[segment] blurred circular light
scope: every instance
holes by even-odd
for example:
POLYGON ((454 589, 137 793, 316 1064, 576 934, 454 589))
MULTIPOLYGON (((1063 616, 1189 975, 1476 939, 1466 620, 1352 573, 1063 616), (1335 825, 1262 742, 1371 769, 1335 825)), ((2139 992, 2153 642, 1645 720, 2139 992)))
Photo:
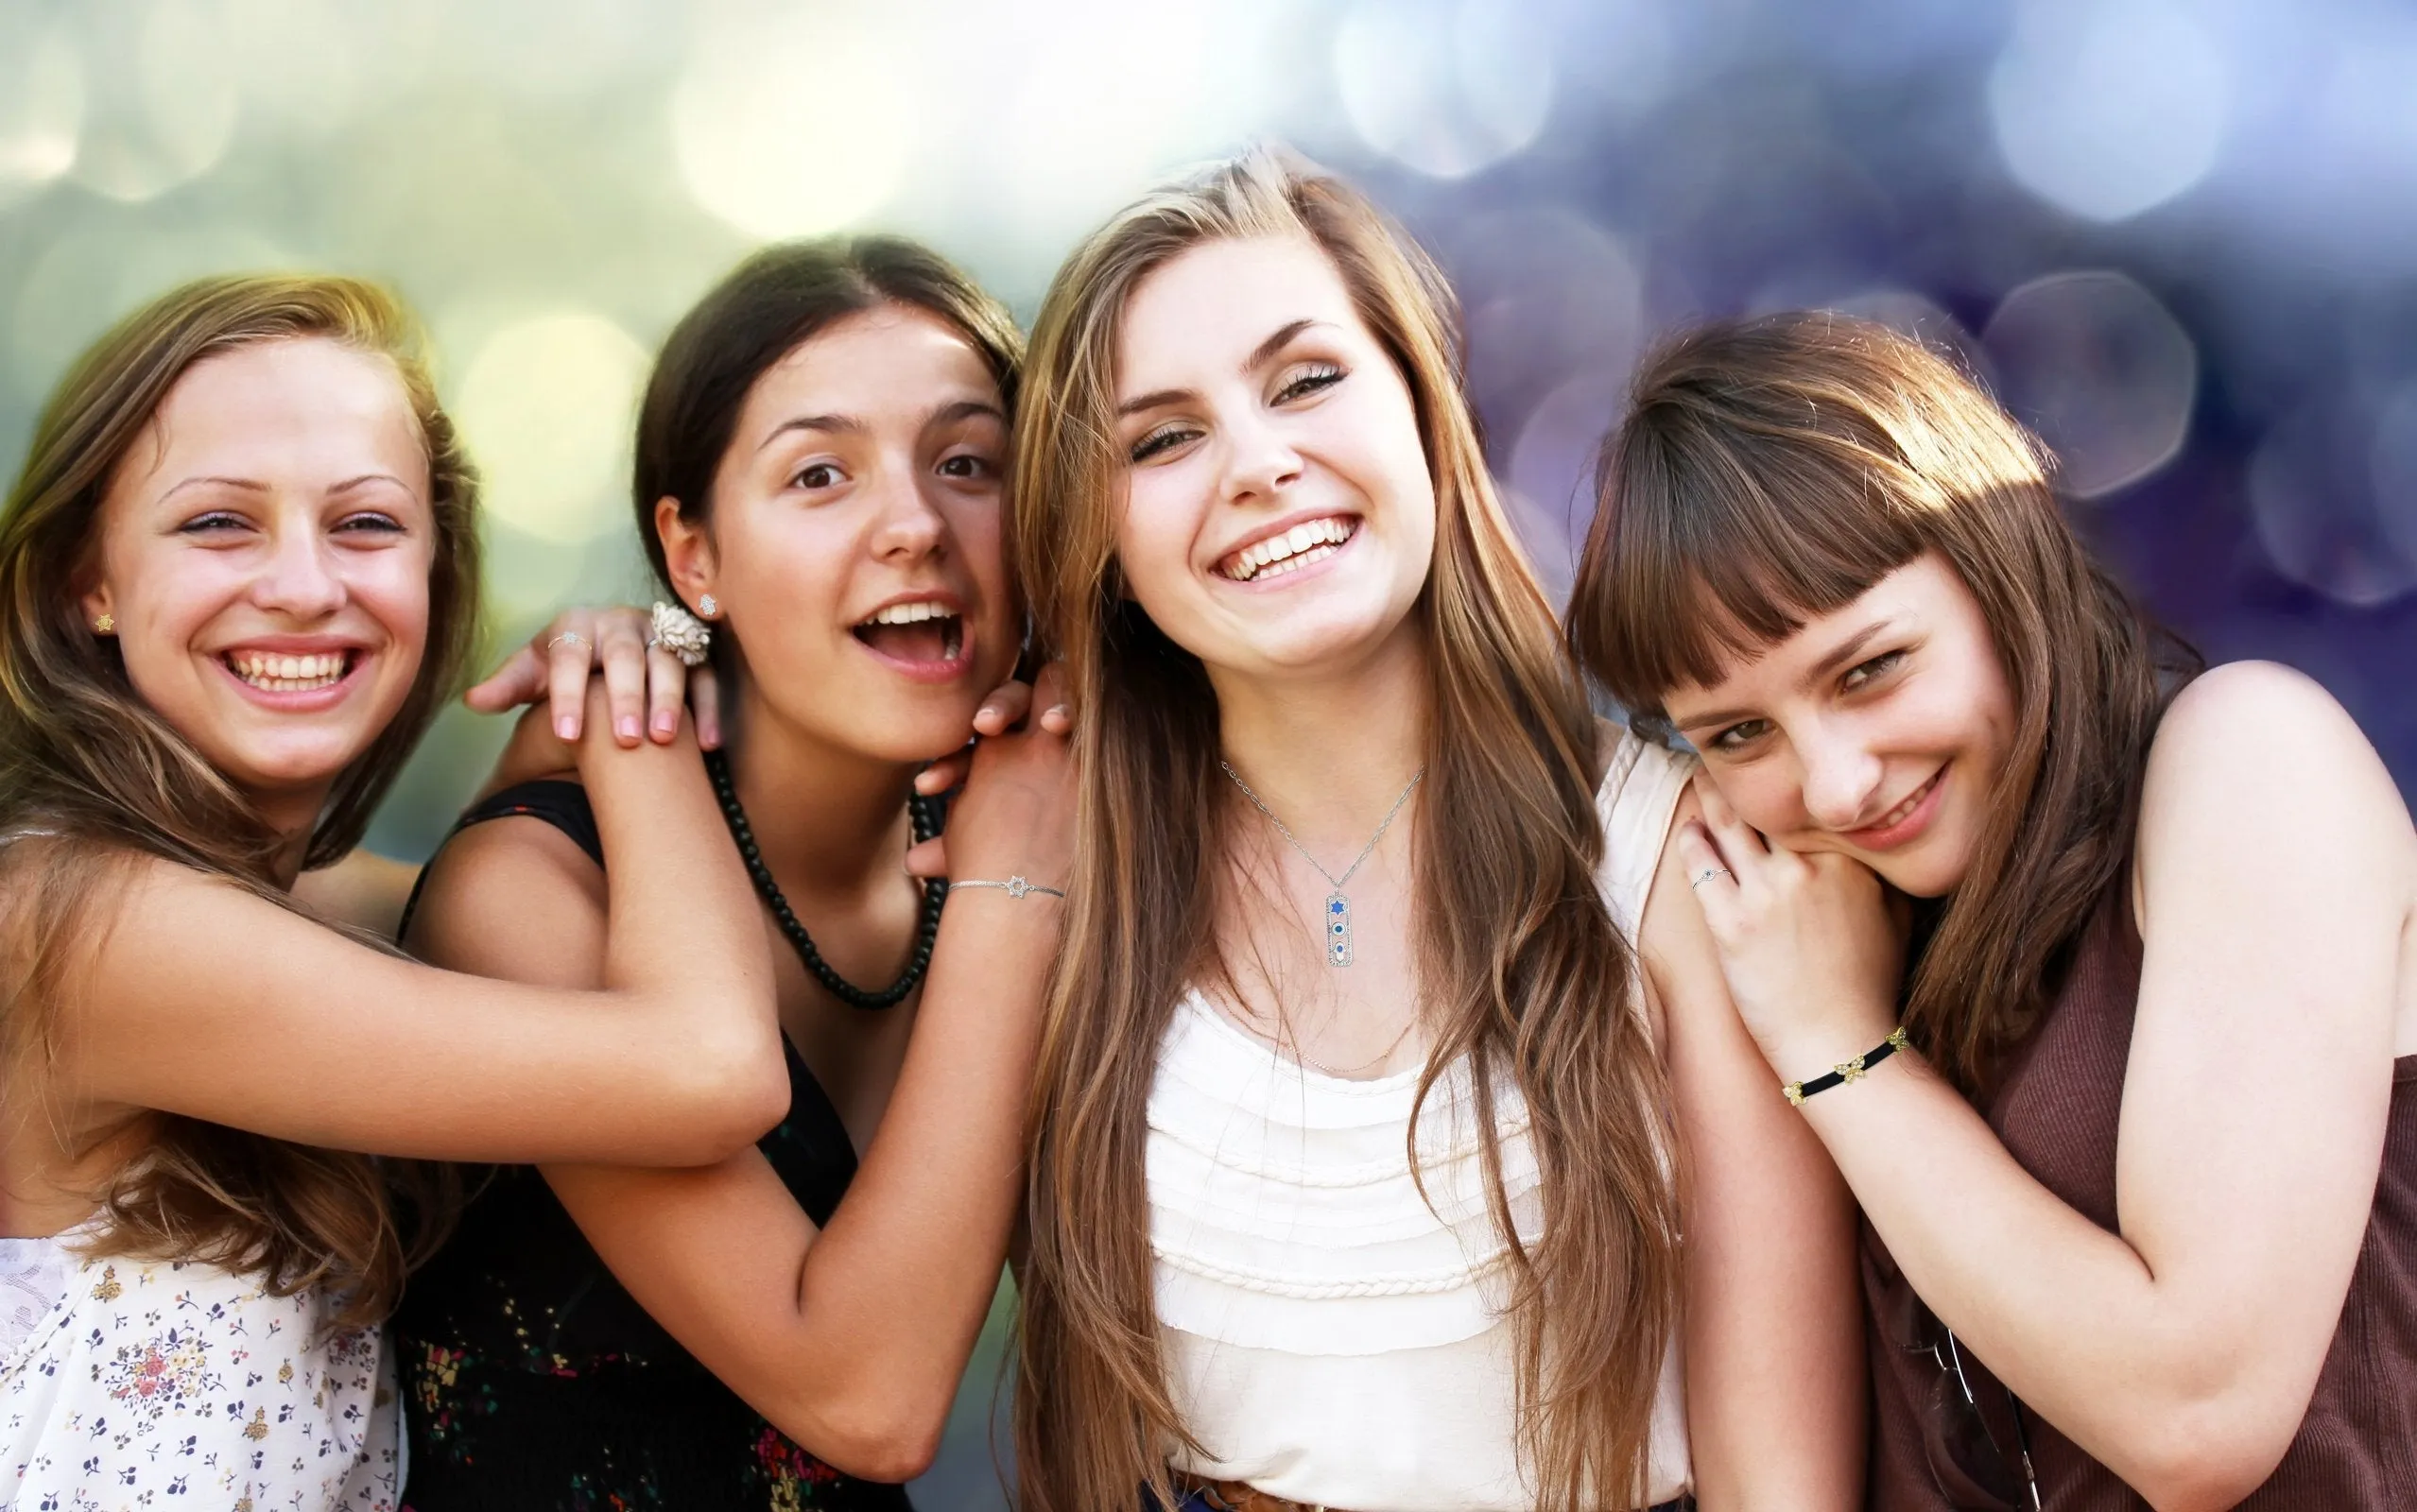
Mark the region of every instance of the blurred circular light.
POLYGON ((1355 130, 1370 146, 1432 178, 1456 179, 1469 176, 1527 147, 1541 131, 1550 107, 1555 77, 1545 28, 1535 17, 1518 15, 1496 0, 1362 0, 1342 21, 1335 42, 1335 64, 1343 105, 1355 130))
POLYGON ((491 513, 485 523, 483 569, 488 604, 500 622, 542 619, 574 598, 575 591, 586 576, 587 552, 551 538, 514 528, 491 513))
POLYGON ((2118 272, 2057 273, 2023 284, 2006 297, 1983 331, 1982 343, 1999 373, 2001 398, 2058 454, 2060 490, 2079 498, 2098 498, 2145 478, 2170 461, 2185 440, 2197 390, 2197 353, 2185 330, 2145 287, 2118 272))
POLYGON ((703 207, 751 236, 770 239, 831 232, 858 221, 892 196, 905 176, 917 106, 906 73, 894 65, 878 33, 863 25, 819 10, 738 12, 706 28, 671 94, 670 120, 679 167, 686 186, 703 207))
POLYGON ((59 28, 38 30, 28 16, 0 11, 0 209, 15 202, 65 174, 74 165, 84 113, 85 93, 82 66, 71 40, 59 28))
POLYGON ((2371 479, 2377 518, 2385 536, 2412 562, 2417 562, 2417 380, 2409 380, 2387 396, 2378 415, 2370 457, 2371 479))
POLYGON ((1581 369, 1623 372, 1635 357, 1644 325, 1642 277, 1619 238, 1582 216, 1559 206, 1479 218, 1439 236, 1439 249, 1466 306, 1471 387, 1480 405, 1517 413, 1528 407, 1540 393, 1581 369))
POLYGON ((14 290, 6 345, 9 369, 22 393, 43 393, 82 349, 126 313, 181 283, 210 273, 265 271, 292 266, 293 260, 281 247, 248 230, 226 224, 204 225, 182 231, 159 228, 147 236, 129 238, 108 224, 95 222, 58 232, 14 290))
POLYGON ((238 112, 236 71, 217 18, 194 0, 156 0, 139 12, 124 0, 80 8, 92 56, 112 60, 112 66, 89 76, 99 108, 90 115, 74 170, 77 180, 100 195, 137 203, 200 177, 217 164, 232 141, 238 112))
POLYGON ((2105 222, 2132 216, 2187 191, 2214 166, 2231 100, 2229 73, 2218 47, 2186 8, 2161 0, 2029 0, 1989 79, 1989 103, 1998 148, 2013 176, 2032 192, 2075 214, 2105 222))
POLYGON ((1511 453, 1510 480, 1517 495, 1531 506, 1536 519, 1526 541, 1545 576, 1563 594, 1572 576, 1576 554, 1597 505, 1592 488, 1601 442, 1622 414, 1631 377, 1625 367, 1593 369, 1572 377, 1547 394, 1529 414, 1511 453))
POLYGON ((615 323, 590 313, 556 313, 508 325, 487 340, 466 371, 454 409, 473 459, 482 472, 486 507, 516 530, 557 542, 581 542, 602 533, 620 519, 617 505, 638 391, 647 367, 647 353, 615 323))
POLYGON ((1996 381, 1994 369, 1979 341, 1948 311, 1920 292, 1881 286, 1828 302, 1827 308, 1885 327, 1955 361, 1968 372, 1994 387, 1996 381))
POLYGON ((2250 464, 2248 485, 2255 531, 2270 558, 2284 576, 2338 602, 2359 608, 2378 606, 2417 589, 2417 555, 2389 528, 2369 475, 2357 405, 2326 397, 2288 415, 2270 431, 2250 464))

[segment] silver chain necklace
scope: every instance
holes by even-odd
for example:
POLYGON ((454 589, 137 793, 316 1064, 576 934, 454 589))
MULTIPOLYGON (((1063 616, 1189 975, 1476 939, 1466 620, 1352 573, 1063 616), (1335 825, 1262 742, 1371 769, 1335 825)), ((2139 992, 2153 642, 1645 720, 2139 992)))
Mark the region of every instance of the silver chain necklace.
POLYGON ((1330 967, 1349 967, 1354 961, 1350 902, 1342 888, 1371 855, 1410 795, 1424 779, 1424 765, 1416 772, 1391 806, 1358 856, 1338 876, 1327 871, 1230 765, 1221 759, 1217 765, 1282 835, 1332 886, 1324 902, 1327 960, 1330 967))

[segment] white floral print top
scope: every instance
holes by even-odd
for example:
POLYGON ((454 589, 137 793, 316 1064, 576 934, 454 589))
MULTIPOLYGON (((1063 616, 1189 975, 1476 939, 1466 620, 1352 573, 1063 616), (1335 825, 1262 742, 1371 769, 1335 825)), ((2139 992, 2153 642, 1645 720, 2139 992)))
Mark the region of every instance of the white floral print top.
POLYGON ((208 1264, 77 1256, 61 1239, 0 1240, 0 1506, 26 1512, 117 1512, 121 1509, 226 1508, 248 1512, 395 1512, 400 1492, 399 1404, 378 1330, 331 1330, 332 1301, 321 1292, 274 1297, 256 1280, 208 1264))

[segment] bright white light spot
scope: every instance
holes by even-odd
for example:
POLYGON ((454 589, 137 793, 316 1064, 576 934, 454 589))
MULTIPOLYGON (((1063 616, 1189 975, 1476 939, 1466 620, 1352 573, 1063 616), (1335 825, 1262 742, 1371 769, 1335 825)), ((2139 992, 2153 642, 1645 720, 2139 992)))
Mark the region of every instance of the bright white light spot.
POLYGON ((2062 492, 2094 499, 2145 478, 2174 457, 2186 438, 2197 387, 2196 352, 2187 333, 2147 289, 2120 273, 2095 271, 2053 274, 2024 284, 2006 297, 1983 332, 1983 343, 2000 376, 2002 395, 2010 408, 2055 450, 2061 464, 2056 479, 2062 492))
POLYGON ((75 162, 85 106, 84 74, 72 42, 59 28, 39 33, 28 18, 0 12, 0 208, 11 204, 66 173, 75 162))
POLYGON ((192 0, 157 0, 142 12, 122 2, 87 7, 82 12, 90 57, 112 59, 112 66, 87 77, 95 103, 75 167, 77 180, 109 198, 132 202, 147 200, 209 172, 222 158, 232 141, 238 112, 236 74, 218 18, 192 0))
POLYGON ((670 117, 678 163, 687 188, 707 210, 751 236, 771 239, 832 232, 860 220, 889 198, 904 178, 921 105, 906 71, 895 65, 881 34, 849 17, 803 9, 737 11, 704 28, 671 97, 670 117))
POLYGON ((647 355, 632 338, 611 321, 590 313, 561 313, 520 321, 491 335, 468 369, 453 409, 474 460, 483 475, 485 504, 495 516, 520 531, 558 542, 583 542, 624 519, 619 504, 638 392, 647 368, 647 355))
POLYGON ((1998 147, 2013 176, 2032 192, 2075 214, 2102 221, 2121 220, 2180 196, 2212 168, 2224 130, 2231 94, 2228 71, 2219 48, 2187 9, 2160 0, 2030 0, 1990 78, 1989 97, 1998 147))
POLYGON ((1555 76, 1547 40, 1538 20, 1496 0, 1362 0, 1344 19, 1336 37, 1335 64, 1343 104, 1356 132, 1373 147, 1426 175, 1448 180, 1469 176, 1527 147, 1540 132, 1550 108, 1555 76))

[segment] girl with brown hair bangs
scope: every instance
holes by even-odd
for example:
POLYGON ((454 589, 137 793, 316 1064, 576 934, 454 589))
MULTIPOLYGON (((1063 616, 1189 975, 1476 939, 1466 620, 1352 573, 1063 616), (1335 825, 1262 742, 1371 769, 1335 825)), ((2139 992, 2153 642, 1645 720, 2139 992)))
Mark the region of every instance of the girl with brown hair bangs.
POLYGON ((2191 677, 2068 529, 2032 441, 1961 371, 1908 339, 1845 318, 1801 314, 1702 329, 1649 359, 1605 458, 1569 628, 1582 660, 1638 716, 1673 728, 1703 754, 1705 819, 1680 835, 1738 1012, 1863 1205, 1867 1336, 1875 1383, 1872 1503, 1878 1508, 2387 1508, 2417 1486, 2417 837, 2388 773, 2346 714, 2312 681, 2278 666, 2241 662, 2191 677))
POLYGON ((1195 1508, 1627 1509, 1699 1494, 1706 1507, 1846 1507, 1856 1501, 1862 1378, 1852 1327, 1849 1211, 1813 1141, 1747 1091, 1761 1071, 1662 849, 1687 775, 1679 760, 1597 727, 1487 475, 1461 387, 1449 289, 1363 198, 1336 180, 1257 154, 1136 204, 1090 238, 1060 271, 1035 323, 1010 487, 1015 562, 1080 711, 1081 807, 1068 920, 1033 1105, 1016 1449, 1025 1504, 1035 1512, 1095 1512, 1148 1499, 1195 1508))
POLYGON ((213 278, 175 290, 129 317, 78 359, 46 405, 0 524, 0 942, 9 962, 0 1077, 0 1264, 12 1308, 0 1317, 0 1503, 82 1506, 98 1486, 129 1503, 182 1495, 214 1506, 393 1508, 401 1471, 392 1372, 375 1327, 449 1211, 443 1183, 369 1152, 413 1160, 582 1159, 687 1164, 726 1155, 777 1117, 779 1062, 762 936, 688 740, 615 753, 600 693, 578 760, 599 801, 607 848, 651 863, 612 925, 612 963, 602 991, 539 990, 431 970, 319 921, 289 894, 299 872, 346 854, 458 674, 475 634, 478 585, 474 480, 421 363, 416 327, 388 295, 349 279, 213 278))

